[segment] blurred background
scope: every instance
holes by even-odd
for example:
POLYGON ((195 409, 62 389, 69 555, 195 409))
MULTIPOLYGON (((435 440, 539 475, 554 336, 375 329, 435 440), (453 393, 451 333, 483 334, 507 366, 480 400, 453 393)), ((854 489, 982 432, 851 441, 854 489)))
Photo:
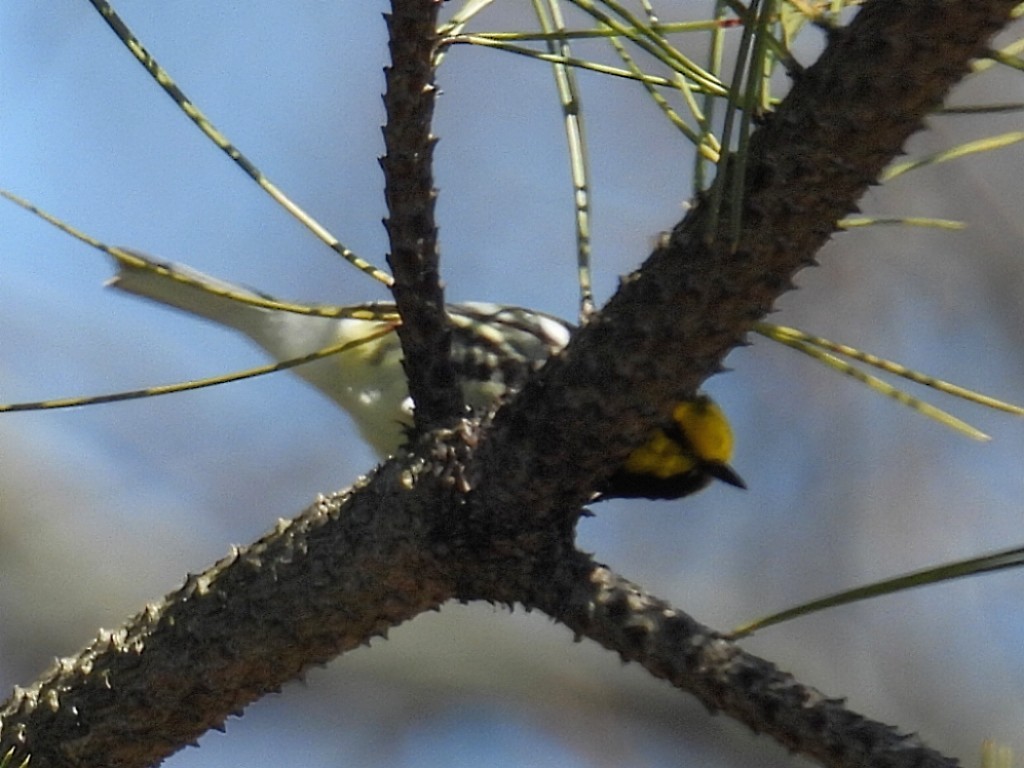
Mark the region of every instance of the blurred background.
MULTIPOLYGON (((733 419, 739 443, 734 465, 750 486, 746 493, 720 485, 684 502, 608 502, 580 524, 580 545, 622 573, 718 629, 837 590, 939 563, 1024 543, 1024 421, 937 396, 931 398, 994 436, 990 444, 973 443, 779 346, 757 338, 708 387, 733 419)), ((343 413, 296 378, 282 374, 193 393, 65 411, 0 414, 0 686, 27 685, 56 657, 72 653, 239 544, 248 542, 322 493, 343 487, 375 463, 343 413)), ((675 766, 788 766, 802 762, 597 647, 540 616, 476 605, 448 605, 286 687, 165 764, 177 768, 276 764, 284 766, 675 766)), ((0 5, 0 184, 111 244, 125 245, 290 299, 339 303, 385 298, 382 288, 344 264, 276 206, 186 121, 86 3, 8 0, 0 5)), ((256 4, 122 2, 117 8, 148 48, 214 122, 278 184, 357 252, 382 264, 386 245, 380 171, 385 5, 381 2, 256 4)), ((1018 403, 1024 402, 1021 150, 1013 148, 921 171, 871 191, 861 204, 867 214, 951 217, 971 224, 964 232, 879 227, 838 235, 772 317, 1018 403)), ((744 645, 870 717, 891 722, 972 764, 985 737, 1024 749, 1023 572, 1010 571, 843 608, 767 630, 744 645)), ((561 119, 548 66, 491 51, 457 48, 444 61, 436 122, 438 209, 449 298, 517 303, 574 319, 577 299, 571 199, 561 119)), ((263 363, 262 354, 239 336, 101 287, 112 271, 106 258, 7 203, 0 204, 0 402, 119 391, 217 374, 263 363)), ((595 283, 600 301, 644 258, 658 233, 678 221, 688 194, 693 154, 636 86, 583 73, 581 79, 593 169, 595 283)), ((1019 113, 994 116, 935 117, 907 148, 913 156, 1022 127, 1019 113)), ((1024 101, 1024 79, 994 72, 957 90, 953 103, 1024 101)), ((492 8, 475 28, 535 28, 527 8, 492 8)), ((660 4, 663 20, 708 10, 678 0, 660 4)), ((813 30, 805 34, 804 63, 811 62, 824 40, 813 30)))

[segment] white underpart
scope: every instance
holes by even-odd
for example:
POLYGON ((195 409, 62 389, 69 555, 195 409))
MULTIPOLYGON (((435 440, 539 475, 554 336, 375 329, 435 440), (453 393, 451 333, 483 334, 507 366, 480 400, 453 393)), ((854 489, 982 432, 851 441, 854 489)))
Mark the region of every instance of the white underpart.
MULTIPOLYGON (((160 271, 119 262, 117 275, 109 282, 113 287, 188 312, 245 334, 279 361, 300 357, 332 345, 371 337, 387 323, 369 320, 316 317, 249 305, 180 281, 160 271)), ((392 332, 345 351, 291 370, 349 412, 364 439, 382 458, 394 452, 403 440, 403 427, 412 423, 412 407, 401 362, 401 348, 397 335, 392 332)), ((515 346, 520 353, 533 360, 545 360, 552 348, 559 348, 568 342, 569 329, 554 318, 540 318, 545 341, 522 331, 515 331, 515 346)), ((485 407, 503 393, 499 382, 468 382, 463 388, 467 403, 473 408, 485 407)), ((218 280, 181 265, 159 264, 163 267, 205 285, 251 297, 260 296, 251 290, 218 280)), ((497 305, 469 304, 464 306, 485 314, 501 315, 503 309, 497 305)), ((153 264, 144 254, 132 253, 153 264)))

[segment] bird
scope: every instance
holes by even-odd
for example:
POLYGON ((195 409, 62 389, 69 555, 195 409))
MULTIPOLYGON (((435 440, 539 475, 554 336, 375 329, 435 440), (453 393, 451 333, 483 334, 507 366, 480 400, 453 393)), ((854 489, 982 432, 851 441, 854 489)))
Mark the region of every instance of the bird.
MULTIPOLYGON (((323 314, 301 314, 271 305, 281 303, 261 292, 212 277, 181 264, 161 262, 133 249, 118 249, 112 253, 116 262, 116 273, 107 284, 115 289, 162 304, 229 328, 247 336, 278 362, 293 359, 332 345, 345 344, 342 352, 290 369, 350 414, 361 436, 382 459, 394 454, 406 440, 414 407, 407 388, 397 328, 401 321, 394 303, 375 302, 339 308, 313 308, 323 314)), ((524 308, 478 301, 447 305, 446 309, 452 331, 452 361, 468 406, 477 412, 489 409, 520 388, 545 361, 568 344, 575 326, 550 314, 524 308)), ((695 493, 715 480, 740 488, 747 487, 729 463, 735 442, 727 416, 709 395, 699 393, 678 403, 643 445, 631 452, 622 466, 597 487, 593 501, 615 498, 677 499, 695 493)))

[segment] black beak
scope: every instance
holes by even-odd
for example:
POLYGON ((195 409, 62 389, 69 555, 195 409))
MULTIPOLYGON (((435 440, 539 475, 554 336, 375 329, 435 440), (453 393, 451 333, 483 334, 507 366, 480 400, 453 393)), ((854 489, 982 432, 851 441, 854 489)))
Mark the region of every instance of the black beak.
POLYGON ((748 488, 745 483, 739 475, 728 465, 724 463, 712 462, 704 464, 703 468, 706 473, 716 479, 733 486, 742 489, 748 488))

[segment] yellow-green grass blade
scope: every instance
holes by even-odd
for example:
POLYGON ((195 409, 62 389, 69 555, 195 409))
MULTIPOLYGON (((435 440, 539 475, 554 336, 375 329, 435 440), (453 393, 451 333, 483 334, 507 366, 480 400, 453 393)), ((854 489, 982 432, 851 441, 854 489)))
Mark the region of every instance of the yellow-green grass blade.
POLYGON ((909 407, 918 412, 975 440, 986 441, 990 439, 988 435, 960 419, 895 387, 891 384, 858 368, 850 363, 807 342, 784 334, 775 334, 762 328, 767 324, 761 324, 754 329, 759 333, 805 354, 843 374, 863 383, 873 390, 909 407))
MULTIPOLYGON (((589 165, 580 92, 574 70, 566 65, 554 63, 553 71, 560 104, 562 109, 568 151, 573 198, 575 229, 577 248, 577 279, 580 295, 579 313, 581 321, 590 315, 594 308, 594 304, 590 262, 591 251, 589 177, 589 165)), ((542 30, 547 34, 565 31, 565 22, 557 0, 534 0, 533 6, 542 30)), ((571 57, 571 47, 567 40, 552 39, 547 42, 549 53, 566 58, 571 57)))
POLYGON ((858 216, 845 218, 836 223, 839 227, 846 230, 872 226, 890 226, 894 225, 941 229, 955 231, 966 229, 966 223, 954 220, 926 217, 858 216))
POLYGON ((945 381, 936 377, 921 373, 901 364, 863 351, 851 346, 832 341, 823 337, 811 335, 797 329, 771 324, 762 323, 763 328, 757 328, 758 332, 783 343, 787 343, 787 339, 797 340, 853 359, 885 372, 958 398, 997 410, 1019 416, 1024 416, 1024 408, 945 381))
POLYGON ((1004 148, 1024 141, 1024 131, 1015 131, 963 143, 959 145, 925 157, 890 166, 882 175, 880 181, 886 182, 911 171, 961 158, 970 155, 1004 148))
POLYGON ((929 568, 827 596, 741 625, 728 634, 732 638, 742 638, 770 626, 835 607, 925 586, 934 585, 966 577, 1017 567, 1024 565, 1024 546, 929 568))
POLYGON ((98 395, 57 398, 41 401, 6 404, 0 404, 0 413, 66 409, 75 407, 140 399, 205 388, 266 375, 293 368, 344 352, 393 332, 396 322, 375 329, 362 338, 332 345, 303 356, 245 370, 196 380, 148 387, 136 390, 98 395))
POLYGON ((106 0, 89 0, 93 6, 125 46, 161 88, 199 129, 208 138, 229 157, 274 200, 329 247, 354 266, 389 287, 393 281, 390 275, 359 256, 345 246, 320 223, 306 212, 266 177, 259 168, 221 133, 205 115, 186 95, 170 76, 147 50, 106 0))
POLYGON ((353 307, 311 306, 287 302, 256 295, 240 294, 224 288, 206 283, 185 273, 176 271, 156 262, 141 258, 132 251, 106 244, 65 222, 30 202, 4 189, 0 189, 0 196, 42 219, 53 226, 80 241, 108 255, 117 263, 131 268, 157 272, 178 282, 242 303, 267 309, 278 310, 305 315, 324 317, 370 319, 364 306, 353 307))
POLYGON ((634 16, 610 0, 605 0, 602 4, 618 13, 625 21, 618 21, 602 10, 591 0, 569 0, 576 6, 593 17, 598 22, 605 25, 618 35, 626 38, 672 69, 693 80, 696 89, 724 96, 727 92, 723 84, 667 42, 663 36, 655 32, 634 16))

